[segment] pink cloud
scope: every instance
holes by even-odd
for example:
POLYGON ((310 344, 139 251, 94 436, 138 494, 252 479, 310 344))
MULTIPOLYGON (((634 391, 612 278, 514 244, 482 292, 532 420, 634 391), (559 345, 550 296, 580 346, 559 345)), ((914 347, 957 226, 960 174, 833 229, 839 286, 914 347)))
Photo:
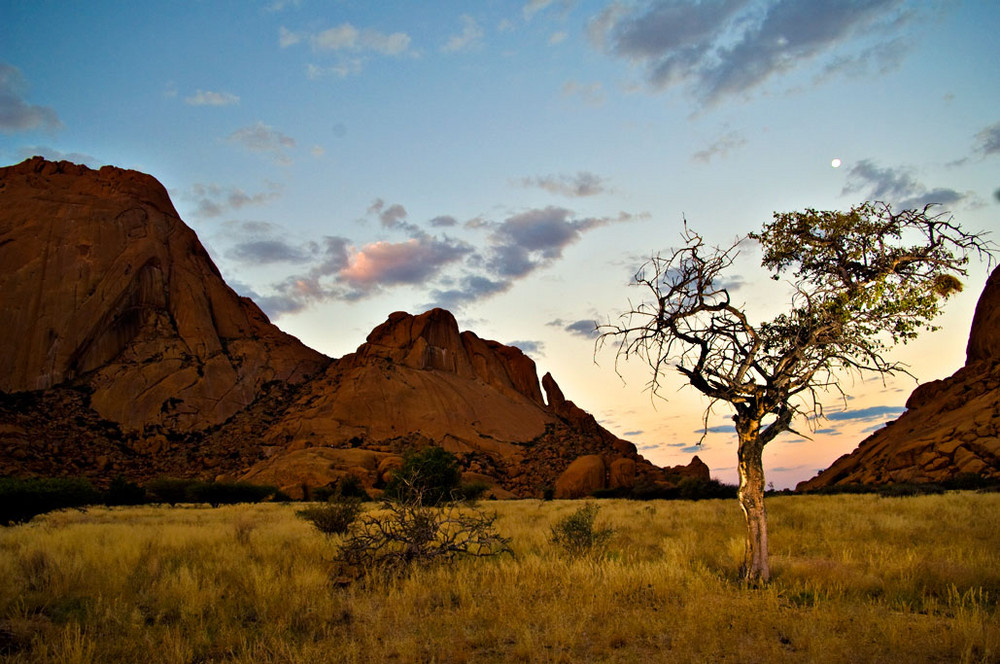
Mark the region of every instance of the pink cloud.
POLYGON ((356 288, 367 289, 377 285, 406 284, 421 283, 433 276, 445 265, 459 259, 471 249, 465 245, 428 238, 412 238, 404 242, 396 243, 380 241, 366 245, 351 255, 347 266, 338 271, 339 278, 356 288))

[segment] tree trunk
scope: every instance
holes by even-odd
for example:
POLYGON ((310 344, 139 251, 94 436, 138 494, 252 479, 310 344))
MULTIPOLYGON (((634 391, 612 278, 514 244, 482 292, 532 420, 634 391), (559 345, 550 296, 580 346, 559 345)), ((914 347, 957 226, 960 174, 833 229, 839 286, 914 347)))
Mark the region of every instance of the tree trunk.
POLYGON ((738 494, 739 503, 744 513, 747 527, 744 560, 741 572, 745 582, 756 584, 768 581, 770 576, 767 531, 767 521, 764 499, 765 480, 762 461, 763 443, 760 439, 760 421, 737 422, 736 427, 739 438, 738 461, 740 483, 738 494))

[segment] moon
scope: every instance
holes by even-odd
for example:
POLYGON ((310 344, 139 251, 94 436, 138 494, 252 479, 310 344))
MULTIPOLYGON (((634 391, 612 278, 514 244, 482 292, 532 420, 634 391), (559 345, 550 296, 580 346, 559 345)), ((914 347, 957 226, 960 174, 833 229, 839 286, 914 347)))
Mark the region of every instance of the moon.
POLYGON ((834 158, 831 162, 831 166, 834 168, 838 168, 841 166, 842 162, 840 158, 834 158))

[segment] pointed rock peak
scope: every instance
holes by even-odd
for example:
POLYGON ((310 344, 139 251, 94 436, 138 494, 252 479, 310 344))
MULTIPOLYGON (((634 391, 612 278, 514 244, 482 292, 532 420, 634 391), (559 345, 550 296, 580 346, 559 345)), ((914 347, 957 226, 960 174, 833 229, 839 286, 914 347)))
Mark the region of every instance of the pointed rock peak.
POLYGON ((545 391, 547 404, 552 410, 557 410, 566 403, 565 397, 555 380, 548 371, 542 378, 542 386, 545 391))

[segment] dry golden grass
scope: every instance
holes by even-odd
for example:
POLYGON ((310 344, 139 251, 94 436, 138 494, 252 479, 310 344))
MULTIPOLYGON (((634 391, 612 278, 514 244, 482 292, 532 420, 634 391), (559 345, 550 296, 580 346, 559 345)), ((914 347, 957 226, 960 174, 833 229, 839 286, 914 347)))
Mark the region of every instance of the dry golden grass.
POLYGON ((597 525, 611 525, 616 533, 602 555, 572 559, 549 542, 550 527, 580 503, 527 501, 484 504, 500 513, 499 529, 513 540, 514 556, 422 569, 404 579, 343 586, 335 584, 333 559, 339 539, 324 536, 294 515, 295 504, 209 508, 175 507, 99 508, 50 514, 26 525, 0 530, 0 658, 7 662, 303 662, 935 662, 1000 662, 1000 494, 955 493, 899 499, 859 496, 780 497, 769 500, 774 582, 762 589, 745 589, 736 576, 742 548, 741 516, 734 501, 670 502, 602 501, 597 525))

